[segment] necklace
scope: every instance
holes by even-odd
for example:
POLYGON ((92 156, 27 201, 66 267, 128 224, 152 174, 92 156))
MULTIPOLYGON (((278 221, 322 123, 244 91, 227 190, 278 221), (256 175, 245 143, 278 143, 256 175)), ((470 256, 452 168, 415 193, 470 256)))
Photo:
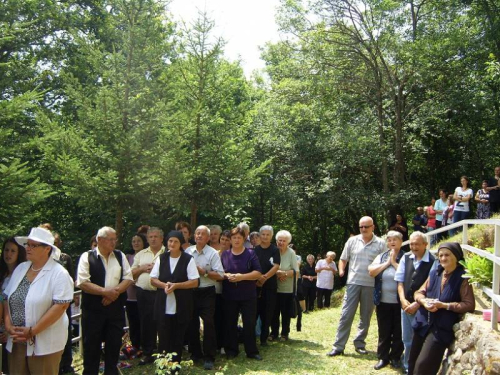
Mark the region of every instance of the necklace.
POLYGON ((35 269, 32 264, 31 267, 30 267, 33 272, 40 272, 38 271, 42 270, 43 266, 38 269, 35 269))

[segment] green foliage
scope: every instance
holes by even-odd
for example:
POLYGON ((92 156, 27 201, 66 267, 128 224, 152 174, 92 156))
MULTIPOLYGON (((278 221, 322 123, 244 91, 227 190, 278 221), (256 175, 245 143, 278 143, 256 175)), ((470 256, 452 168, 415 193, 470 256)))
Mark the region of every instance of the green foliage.
MULTIPOLYGON (((491 287, 493 278, 493 262, 485 258, 475 254, 468 254, 465 260, 461 260, 460 264, 464 266, 466 270, 466 274, 463 275, 464 278, 469 278, 470 283, 478 283, 484 286, 491 287)), ((492 247, 485 249, 491 253, 495 251, 492 247)))
POLYGON ((154 362, 155 366, 155 374, 160 375, 170 375, 179 374, 181 370, 184 371, 193 365, 193 361, 181 361, 181 363, 175 362, 172 361, 173 357, 177 353, 164 353, 162 354, 153 354, 156 358, 154 362))

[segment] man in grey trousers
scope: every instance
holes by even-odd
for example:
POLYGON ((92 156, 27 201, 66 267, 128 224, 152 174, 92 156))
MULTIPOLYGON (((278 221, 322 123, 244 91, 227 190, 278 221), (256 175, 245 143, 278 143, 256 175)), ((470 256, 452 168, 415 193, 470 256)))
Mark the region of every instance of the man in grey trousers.
POLYGON ((347 264, 349 264, 349 269, 346 290, 344 297, 340 319, 335 341, 332 349, 327 356, 334 356, 343 355, 346 344, 350 334, 351 327, 358 305, 360 306, 360 322, 358 328, 358 333, 354 341, 355 350, 360 354, 367 354, 365 340, 367 336, 374 307, 373 300, 374 282, 374 278, 370 277, 368 271, 368 266, 372 263, 376 256, 386 250, 386 245, 384 241, 373 234, 374 226, 373 221, 371 217, 366 216, 361 218, 359 222, 360 234, 349 239, 346 243, 339 262, 339 277, 344 275, 347 264))

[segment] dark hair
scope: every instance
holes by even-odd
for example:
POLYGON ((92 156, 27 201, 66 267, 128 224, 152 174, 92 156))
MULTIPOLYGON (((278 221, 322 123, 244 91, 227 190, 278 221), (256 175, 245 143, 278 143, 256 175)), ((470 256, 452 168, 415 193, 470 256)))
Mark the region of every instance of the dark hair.
POLYGON ((470 181, 468 177, 464 175, 462 176, 461 176, 460 180, 463 179, 465 179, 467 182, 467 189, 470 185, 470 181))
POLYGON ((97 243, 97 239, 96 235, 93 235, 90 240, 90 245, 92 249, 92 244, 95 243, 97 243))
POLYGON ((190 225, 190 224, 184 221, 180 221, 175 224, 175 229, 176 231, 180 231, 184 228, 187 228, 189 232, 190 237, 192 233, 192 229, 190 225))
POLYGON ((440 191, 438 192, 443 192, 446 196, 447 194, 447 193, 446 189, 442 188, 438 190, 440 191))
POLYGON ((18 249, 18 255, 16 265, 16 267, 21 263, 26 261, 26 251, 24 247, 20 245, 16 242, 14 237, 9 237, 3 242, 2 249, 2 253, 0 257, 0 283, 4 283, 3 282, 9 271, 8 268, 7 264, 5 262, 3 253, 7 244, 12 243, 16 245, 18 249))
POLYGON ((223 236, 229 238, 231 237, 231 231, 229 230, 225 230, 221 233, 221 237, 223 236))
POLYGON ((149 247, 149 244, 146 237, 143 233, 139 233, 139 232, 135 234, 132 238, 136 236, 137 236, 142 239, 143 245, 143 249, 147 249, 145 248, 149 247))
POLYGON ((244 240, 246 237, 245 229, 244 231, 241 227, 238 226, 234 228, 230 231, 230 237, 232 237, 236 235, 239 235, 243 237, 244 240))
POLYGON ((137 230, 138 235, 139 233, 143 234, 147 234, 148 231, 150 227, 149 225, 141 225, 137 230))

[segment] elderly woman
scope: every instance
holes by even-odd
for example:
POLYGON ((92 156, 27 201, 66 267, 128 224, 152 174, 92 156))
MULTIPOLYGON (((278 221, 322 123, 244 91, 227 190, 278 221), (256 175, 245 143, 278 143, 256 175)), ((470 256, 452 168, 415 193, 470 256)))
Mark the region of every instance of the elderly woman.
POLYGON ((450 346, 454 339, 453 325, 459 321, 461 314, 475 311, 475 302, 472 288, 467 279, 461 278, 465 271, 459 261, 463 259, 463 251, 459 243, 446 242, 440 245, 438 251, 439 266, 435 269, 431 269, 429 276, 424 284, 415 294, 415 299, 421 306, 418 311, 412 325, 414 333, 409 362, 409 374, 420 375, 430 375, 437 374, 441 364, 445 350, 450 346))
POLYGON ((401 249, 403 239, 403 235, 397 231, 392 230, 387 233, 386 239, 388 250, 377 256, 368 268, 369 273, 371 277, 375 277, 374 300, 376 307, 376 311, 378 326, 378 343, 377 354, 379 361, 374 367, 375 371, 381 369, 391 363, 392 367, 398 368, 401 367, 401 359, 404 349, 402 338, 401 315, 400 305, 398 301, 398 294, 397 283, 394 279, 400 260, 404 253, 401 249))
POLYGON ((257 310, 257 295, 256 282, 261 276, 261 267, 257 256, 254 251, 245 247, 246 231, 239 226, 230 231, 232 249, 222 252, 221 261, 225 272, 223 284, 224 312, 224 317, 226 321, 225 344, 224 346, 227 357, 230 358, 237 356, 239 352, 237 327, 239 314, 241 313, 243 324, 243 339, 245 351, 248 358, 258 360, 262 360, 256 345, 255 329, 257 310))
POLYGON ((167 236, 167 246, 168 250, 158 257, 150 274, 152 285, 157 288, 155 303, 155 320, 158 326, 159 339, 158 352, 176 353, 173 357, 173 362, 180 363, 182 354, 184 337, 191 319, 193 307, 192 289, 199 285, 199 274, 193 257, 182 250, 182 245, 185 241, 185 237, 181 231, 171 231, 167 236))
POLYGON ((316 284, 317 276, 315 268, 315 258, 312 254, 308 254, 306 261, 307 260, 306 264, 302 266, 301 272, 302 278, 302 284, 303 292, 305 299, 305 306, 306 308, 304 312, 308 313, 314 310, 314 305, 316 294, 316 284))
POLYGON ((280 252, 280 259, 281 257, 280 267, 276 274, 278 279, 277 298, 274 314, 271 325, 271 333, 268 340, 277 340, 279 332, 280 322, 280 314, 281 316, 281 341, 287 341, 289 337, 292 304, 295 303, 293 292, 293 284, 296 283, 298 275, 298 265, 295 252, 289 246, 292 238, 291 233, 285 230, 281 230, 276 235, 277 246, 280 252))
POLYGON ((317 274, 317 282, 316 286, 317 290, 318 306, 318 310, 324 307, 328 308, 330 305, 331 295, 333 291, 334 281, 334 276, 337 272, 337 268, 334 262, 336 255, 334 251, 330 251, 326 254, 325 258, 317 262, 315 270, 317 274))
POLYGON ((32 228, 28 237, 16 237, 16 241, 27 249, 27 257, 28 261, 21 264, 15 269, 5 293, 8 298, 4 303, 5 315, 5 326, 9 335, 7 346, 9 353, 9 374, 58 374, 60 361, 68 336, 68 318, 65 312, 73 298, 73 282, 67 271, 54 258, 58 259, 60 251, 54 244, 54 238, 50 231, 42 228, 32 228))

